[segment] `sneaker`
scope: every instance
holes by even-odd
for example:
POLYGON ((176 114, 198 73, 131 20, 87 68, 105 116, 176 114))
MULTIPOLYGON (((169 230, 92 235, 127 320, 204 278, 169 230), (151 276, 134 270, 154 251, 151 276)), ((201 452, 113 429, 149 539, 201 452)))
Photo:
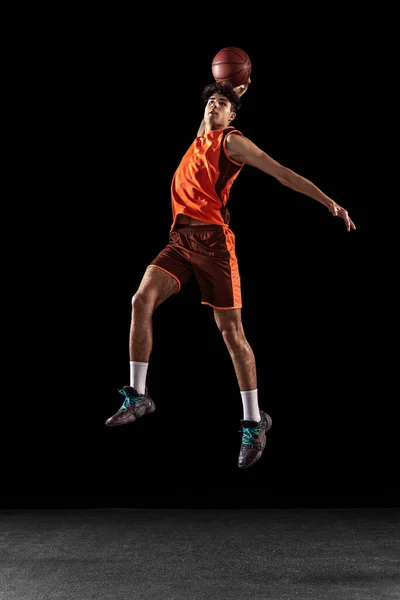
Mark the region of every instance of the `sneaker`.
POLYGON ((147 414, 153 413, 156 409, 154 402, 147 394, 147 387, 145 394, 139 394, 136 389, 130 386, 125 386, 118 392, 126 398, 118 412, 107 420, 105 424, 108 426, 121 426, 133 422, 137 419, 147 414))
POLYGON ((243 433, 238 463, 239 468, 247 468, 255 464, 260 459, 266 444, 266 434, 272 426, 272 420, 270 416, 264 412, 260 411, 261 418, 260 422, 244 420, 241 420, 242 430, 238 430, 243 433))

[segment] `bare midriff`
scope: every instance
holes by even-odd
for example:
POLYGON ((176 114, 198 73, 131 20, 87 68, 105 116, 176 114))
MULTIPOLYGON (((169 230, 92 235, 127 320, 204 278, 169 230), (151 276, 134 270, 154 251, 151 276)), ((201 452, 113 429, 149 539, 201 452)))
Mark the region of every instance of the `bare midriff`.
POLYGON ((195 225, 193 226, 200 225, 209 225, 210 223, 193 218, 183 214, 179 214, 176 221, 177 223, 182 224, 195 225))

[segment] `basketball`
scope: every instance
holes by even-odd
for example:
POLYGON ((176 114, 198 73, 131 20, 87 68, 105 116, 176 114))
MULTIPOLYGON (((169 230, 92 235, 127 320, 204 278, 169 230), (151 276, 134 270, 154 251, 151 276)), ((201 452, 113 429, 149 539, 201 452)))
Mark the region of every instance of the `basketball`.
POLYGON ((212 64, 212 73, 216 82, 224 82, 229 81, 236 87, 246 83, 249 80, 252 67, 252 65, 249 57, 245 51, 236 47, 226 47, 218 52, 214 57, 212 64))

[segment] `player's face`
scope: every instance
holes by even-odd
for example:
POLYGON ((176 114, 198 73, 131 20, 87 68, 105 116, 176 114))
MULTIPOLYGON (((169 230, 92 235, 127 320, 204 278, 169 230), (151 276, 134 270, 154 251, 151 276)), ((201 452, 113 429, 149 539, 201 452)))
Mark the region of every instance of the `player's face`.
POLYGON ((205 108, 204 120, 210 124, 212 129, 216 129, 225 127, 235 118, 235 114, 232 110, 231 103, 223 95, 216 93, 211 96, 208 101, 205 108))

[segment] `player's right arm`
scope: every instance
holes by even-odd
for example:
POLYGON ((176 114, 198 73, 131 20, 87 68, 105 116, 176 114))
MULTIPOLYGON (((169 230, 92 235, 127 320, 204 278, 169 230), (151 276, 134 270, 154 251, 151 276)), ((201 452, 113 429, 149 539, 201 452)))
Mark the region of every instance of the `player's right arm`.
POLYGON ((201 123, 197 133, 197 137, 200 137, 204 135, 205 131, 205 123, 204 118, 201 123))

